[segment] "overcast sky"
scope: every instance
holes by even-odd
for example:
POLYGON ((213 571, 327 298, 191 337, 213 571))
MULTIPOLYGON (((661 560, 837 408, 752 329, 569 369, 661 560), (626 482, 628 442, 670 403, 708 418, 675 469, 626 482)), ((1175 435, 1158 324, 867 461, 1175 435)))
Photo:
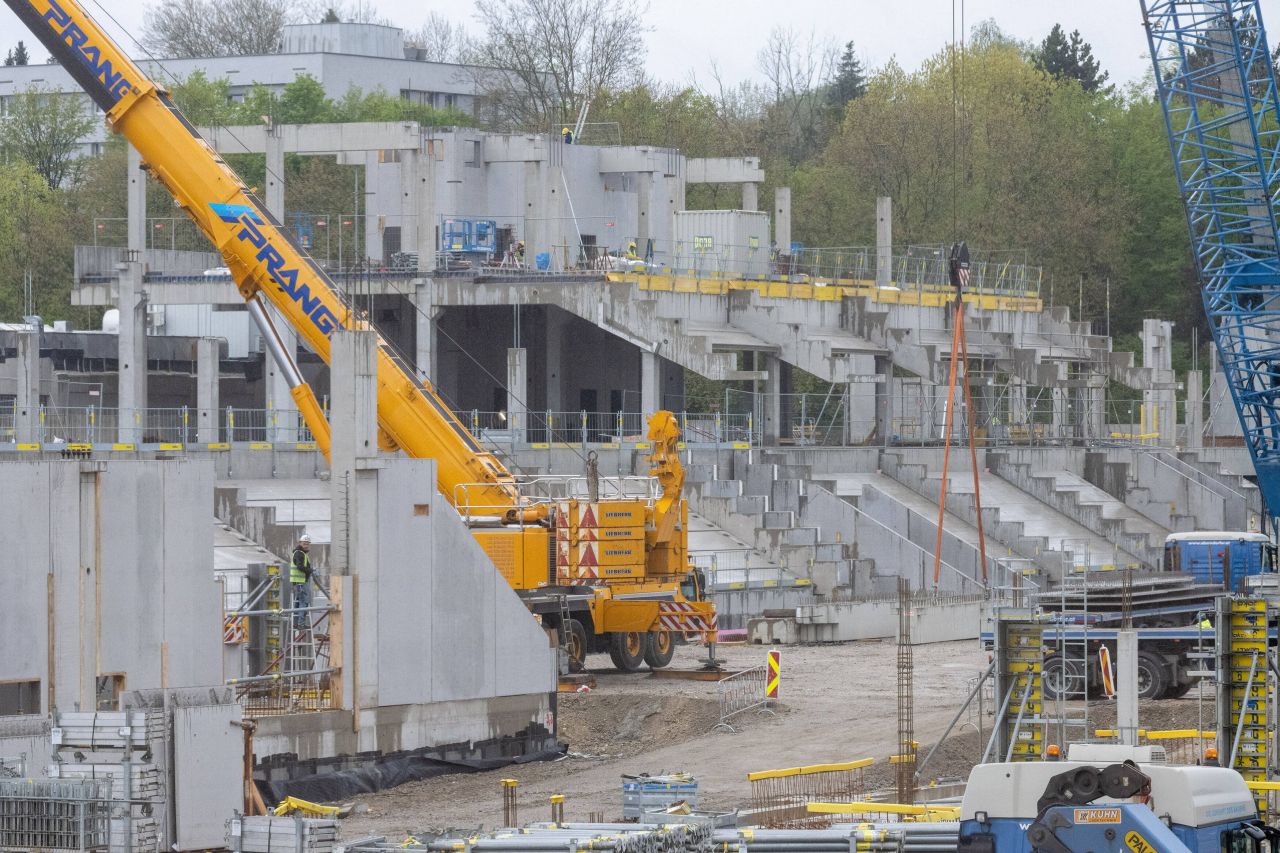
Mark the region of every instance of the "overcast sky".
MULTIPOLYGON (((874 69, 894 57, 907 68, 913 68, 952 38, 952 0, 650 0, 648 19, 654 30, 645 36, 649 49, 648 70, 651 76, 671 82, 709 81, 713 62, 728 82, 756 76, 756 54, 770 29, 778 24, 807 31, 810 27, 837 42, 854 41, 866 64, 874 69)), ((966 0, 964 14, 969 25, 990 17, 1016 38, 1039 41, 1057 21, 1069 31, 1079 29, 1115 83, 1140 78, 1148 67, 1139 0, 966 0)), ((141 53, 123 33, 139 32, 148 3, 134 0, 80 0, 132 53, 141 53), (109 23, 103 7, 119 22, 123 30, 109 23)), ((419 26, 431 8, 460 20, 474 31, 479 28, 475 20, 462 18, 476 5, 417 0, 371 0, 381 13, 407 29, 419 26)), ((0 14, 0 51, 6 50, 20 39, 33 40, 7 7, 0 14)), ((1280 0, 1262 0, 1264 22, 1269 25, 1269 39, 1274 43, 1280 35, 1280 0)), ((34 51, 41 61, 48 55, 42 50, 34 51)))

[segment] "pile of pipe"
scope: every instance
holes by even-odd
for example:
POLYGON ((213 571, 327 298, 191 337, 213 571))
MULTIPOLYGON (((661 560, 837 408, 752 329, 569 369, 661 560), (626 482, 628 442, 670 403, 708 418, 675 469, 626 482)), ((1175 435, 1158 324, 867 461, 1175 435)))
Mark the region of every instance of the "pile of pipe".
POLYGON ((712 835, 712 846, 715 851, 737 851, 741 853, 860 853, 955 853, 958 845, 959 822, 954 822, 887 823, 839 824, 826 829, 759 829, 745 828, 716 830, 712 835))
POLYGON ((377 853, 394 850, 429 850, 444 853, 523 853, 577 853, 581 851, 612 851, 616 853, 711 853, 711 824, 684 824, 648 825, 632 823, 533 823, 521 829, 503 829, 483 834, 463 834, 417 835, 405 842, 389 842, 382 838, 357 841, 346 846, 347 853, 377 853))

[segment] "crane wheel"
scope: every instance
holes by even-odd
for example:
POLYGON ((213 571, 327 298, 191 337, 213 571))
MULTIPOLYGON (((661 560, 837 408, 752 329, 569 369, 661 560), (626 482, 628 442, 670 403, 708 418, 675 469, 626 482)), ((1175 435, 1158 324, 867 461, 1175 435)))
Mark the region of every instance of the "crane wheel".
POLYGON ((647 644, 645 633, 637 632, 614 632, 609 634, 608 643, 609 654, 614 664, 621 672, 634 672, 639 670, 644 661, 647 644))
POLYGON ((587 652, 587 637, 585 629, 580 621, 573 619, 567 619, 564 626, 564 633, 566 637, 566 649, 570 672, 582 672, 585 668, 585 663, 587 652))
POLYGON ((653 669, 658 669, 669 665, 674 655, 674 640, 671 634, 665 630, 647 633, 644 654, 644 661, 653 669))

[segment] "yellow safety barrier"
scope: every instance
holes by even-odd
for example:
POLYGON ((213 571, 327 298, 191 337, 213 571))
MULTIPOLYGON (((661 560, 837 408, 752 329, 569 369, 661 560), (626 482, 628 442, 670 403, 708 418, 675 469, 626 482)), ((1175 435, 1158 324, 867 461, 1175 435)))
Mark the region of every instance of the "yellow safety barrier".
POLYGON ((820 814, 811 813, 804 807, 811 802, 827 802, 839 800, 863 800, 867 791, 863 770, 875 763, 872 758, 754 772, 747 775, 752 788, 752 805, 756 820, 764 826, 775 827, 820 826, 830 822, 820 814))
POLYGON ((839 815, 845 814, 854 815, 862 815, 873 814, 923 818, 927 821, 951 821, 959 819, 960 806, 913 805, 881 802, 851 802, 847 803, 813 802, 807 804, 807 810, 811 813, 839 815))
POLYGON ((326 817, 334 817, 339 814, 340 808, 336 806, 326 806, 293 797, 285 797, 273 810, 275 815, 280 816, 288 815, 296 812, 311 817, 321 818, 326 817))

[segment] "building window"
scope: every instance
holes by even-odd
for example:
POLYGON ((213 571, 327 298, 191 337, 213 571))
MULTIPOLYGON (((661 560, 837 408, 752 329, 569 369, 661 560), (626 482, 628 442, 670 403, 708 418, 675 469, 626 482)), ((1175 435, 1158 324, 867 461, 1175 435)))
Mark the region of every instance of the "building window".
POLYGON ((0 716, 41 714, 41 681, 37 679, 0 682, 0 716))
POLYGON ((96 711, 113 711, 118 710, 120 696, 125 691, 126 676, 122 673, 109 673, 98 676, 96 680, 96 711))
POLYGON ((481 165, 482 149, 482 144, 480 140, 469 140, 466 142, 467 150, 467 156, 465 162, 465 166, 478 167, 481 165))

